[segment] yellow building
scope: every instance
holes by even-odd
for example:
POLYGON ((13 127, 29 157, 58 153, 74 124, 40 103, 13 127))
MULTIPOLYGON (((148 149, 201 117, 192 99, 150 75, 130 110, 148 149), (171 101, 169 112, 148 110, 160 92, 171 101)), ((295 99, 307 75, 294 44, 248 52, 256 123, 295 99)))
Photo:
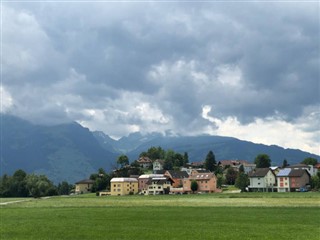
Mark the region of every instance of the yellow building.
POLYGON ((135 178, 112 178, 110 182, 111 188, 111 195, 115 196, 124 195, 134 194, 138 193, 138 180, 135 178))
POLYGON ((91 192, 92 187, 94 183, 94 181, 90 179, 85 179, 75 183, 76 187, 75 188, 75 193, 78 194, 88 193, 91 192))

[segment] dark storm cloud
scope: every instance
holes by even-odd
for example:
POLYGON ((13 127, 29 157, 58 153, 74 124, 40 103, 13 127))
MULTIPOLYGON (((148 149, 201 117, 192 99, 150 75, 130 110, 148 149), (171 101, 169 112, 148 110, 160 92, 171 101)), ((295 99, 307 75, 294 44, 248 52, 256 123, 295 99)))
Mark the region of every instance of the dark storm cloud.
POLYGON ((319 105, 319 5, 315 3, 227 3, 212 3, 100 3, 96 4, 78 3, 4 3, 3 16, 3 87, 11 94, 15 107, 11 109, 15 114, 36 120, 56 122, 73 120, 84 121, 97 118, 107 121, 104 130, 115 135, 123 134, 137 127, 153 130, 171 128, 183 133, 200 131, 207 121, 201 115, 204 105, 212 106, 214 115, 220 118, 235 117, 243 123, 251 123, 254 119, 280 115, 287 121, 298 121, 307 109, 313 109, 309 114, 319 105), (129 128, 113 127, 121 123, 129 128), (151 110, 154 118, 146 119, 151 110))

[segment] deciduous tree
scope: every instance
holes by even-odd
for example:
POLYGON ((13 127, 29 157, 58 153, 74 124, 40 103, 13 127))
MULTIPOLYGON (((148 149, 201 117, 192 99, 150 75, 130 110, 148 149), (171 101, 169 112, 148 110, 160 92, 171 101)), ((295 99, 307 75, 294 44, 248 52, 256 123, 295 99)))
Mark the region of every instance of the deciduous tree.
POLYGON ((255 158, 254 163, 255 163, 257 168, 267 168, 271 166, 271 161, 270 157, 266 154, 260 154, 255 158))
POLYGON ((318 162, 318 160, 314 158, 310 157, 306 158, 300 163, 302 163, 308 165, 312 165, 313 166, 317 164, 318 162))

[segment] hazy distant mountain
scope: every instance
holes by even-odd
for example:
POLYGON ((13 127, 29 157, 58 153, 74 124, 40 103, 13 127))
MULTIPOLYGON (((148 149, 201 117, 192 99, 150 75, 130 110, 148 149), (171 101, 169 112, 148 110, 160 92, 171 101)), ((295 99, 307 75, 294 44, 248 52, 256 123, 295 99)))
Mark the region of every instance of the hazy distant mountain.
POLYGON ((319 156, 298 150, 286 149, 276 146, 269 146, 240 140, 232 137, 210 136, 204 136, 190 137, 163 135, 159 133, 153 133, 145 135, 138 133, 131 134, 116 141, 102 132, 91 132, 77 123, 64 124, 53 126, 49 126, 35 125, 19 118, 7 115, 2 115, 1 122, 2 126, 1 171, 2 174, 11 174, 15 171, 20 168, 29 173, 33 172, 46 174, 52 180, 56 183, 65 180, 72 183, 87 177, 92 173, 96 172, 100 167, 104 168, 106 171, 110 171, 115 164, 117 157, 121 154, 126 154, 132 162, 138 158, 139 154, 144 151, 153 146, 160 146, 166 150, 171 149, 181 153, 188 152, 190 162, 203 161, 210 149, 215 153, 216 160, 231 159, 242 159, 252 162, 257 155, 261 153, 267 153, 271 158, 273 164, 281 165, 285 158, 291 164, 300 162, 307 157, 313 157, 319 159, 319 156))
POLYGON ((59 182, 65 180, 71 183, 88 177, 91 173, 96 172, 100 166, 110 171, 112 163, 116 159, 116 154, 101 147, 95 138, 89 130, 76 123, 65 124, 54 126, 44 126, 34 125, 28 122, 12 116, 2 115, 2 137, 1 160, 1 173, 11 174, 15 171, 20 168, 30 173, 33 172, 45 174, 54 182, 59 182))
MULTIPOLYGON (((139 133, 134 133, 126 137, 122 138, 118 141, 111 140, 108 144, 112 146, 115 151, 120 151, 128 155, 129 159, 133 160, 137 159, 140 153, 153 146, 160 146, 165 149, 173 149, 174 151, 182 153, 187 152, 189 156, 189 161, 193 162, 203 161, 210 150, 212 150, 216 156, 216 160, 231 159, 239 159, 253 162, 256 156, 261 153, 265 153, 269 155, 274 165, 281 165, 285 158, 291 164, 300 162, 307 157, 313 157, 319 159, 319 156, 299 150, 287 149, 274 145, 270 146, 240 140, 232 137, 212 136, 207 135, 190 137, 178 136, 167 136, 157 133, 143 135, 139 133)), ((96 139, 105 138, 105 134, 101 133, 101 135, 95 134, 96 139)), ((101 143, 103 141, 97 140, 101 143)))

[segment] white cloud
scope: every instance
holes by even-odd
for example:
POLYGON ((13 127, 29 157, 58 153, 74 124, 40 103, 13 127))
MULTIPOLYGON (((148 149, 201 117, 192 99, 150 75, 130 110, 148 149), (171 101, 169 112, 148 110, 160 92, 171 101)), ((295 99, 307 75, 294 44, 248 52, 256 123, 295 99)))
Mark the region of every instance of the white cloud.
MULTIPOLYGON (((314 131, 303 131, 306 124, 306 120, 293 123, 288 122, 276 116, 263 119, 261 118, 257 118, 252 122, 248 124, 241 124, 235 116, 231 116, 221 119, 210 116, 211 110, 211 106, 203 106, 202 117, 215 125, 207 125, 206 132, 211 134, 215 134, 223 136, 232 136, 244 140, 270 145, 278 145, 287 148, 299 149, 316 154, 320 155, 319 142, 320 130, 318 129, 314 131)), ((315 114, 319 115, 319 111, 318 113, 313 113, 305 117, 314 119, 315 114)))
POLYGON ((4 86, 1 85, 0 88, 0 94, 1 98, 0 96, 1 103, 0 112, 3 113, 7 112, 13 105, 13 99, 10 94, 4 87, 4 86))

